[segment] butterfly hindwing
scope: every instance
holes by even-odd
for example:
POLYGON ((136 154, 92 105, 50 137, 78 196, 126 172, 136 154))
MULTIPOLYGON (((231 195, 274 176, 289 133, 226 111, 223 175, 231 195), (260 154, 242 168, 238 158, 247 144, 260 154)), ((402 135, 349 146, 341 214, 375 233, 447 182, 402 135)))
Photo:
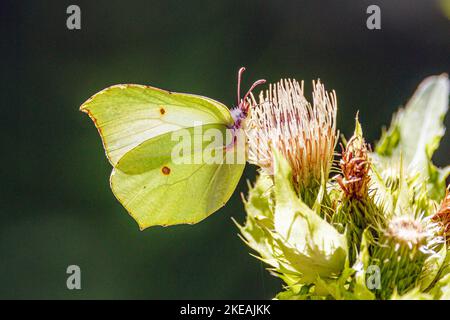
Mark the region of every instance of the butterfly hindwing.
MULTIPOLYGON (((173 139, 173 131, 148 140, 140 144, 124 155, 113 170, 110 181, 112 190, 118 199, 138 223, 141 229, 156 225, 192 224, 201 221, 224 205, 229 199, 236 187, 244 169, 245 163, 229 163, 225 161, 217 163, 193 163, 198 153, 202 153, 208 148, 209 142, 203 142, 184 154, 175 161, 171 152, 179 142, 173 139)), ((233 159, 238 159, 239 145, 227 149, 226 143, 219 143, 214 148, 217 153, 223 152, 223 160, 228 153, 233 153, 233 159)), ((213 129, 221 131, 225 134, 227 130, 225 125, 208 125, 202 126, 202 130, 213 129)), ((198 128, 183 129, 190 137, 192 142, 195 138, 195 132, 198 128)))

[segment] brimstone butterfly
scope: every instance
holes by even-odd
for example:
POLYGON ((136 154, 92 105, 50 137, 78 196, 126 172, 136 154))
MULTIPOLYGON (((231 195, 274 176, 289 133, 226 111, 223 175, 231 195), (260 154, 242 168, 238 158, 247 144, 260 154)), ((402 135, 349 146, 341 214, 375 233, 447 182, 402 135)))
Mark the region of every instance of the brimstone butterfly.
MULTIPOLYGON (((111 86, 97 93, 80 106, 80 110, 88 114, 97 128, 102 140, 106 155, 113 167, 110 179, 111 188, 116 197, 137 222, 141 230, 156 225, 194 224, 202 220, 220 208, 228 201, 235 189, 243 172, 245 163, 204 163, 181 163, 173 160, 173 151, 178 142, 173 137, 183 133, 195 141, 198 129, 214 129, 220 132, 231 132, 233 136, 231 143, 225 141, 213 150, 213 154, 221 153, 225 156, 239 152, 244 146, 236 144, 234 133, 240 129, 248 113, 249 104, 247 98, 251 91, 266 80, 257 80, 241 100, 240 95, 240 79, 245 68, 240 68, 238 75, 238 104, 233 110, 229 110, 225 105, 206 97, 191 94, 175 93, 144 85, 124 84, 111 86)), ((208 143, 202 140, 200 145, 189 150, 183 157, 194 158, 208 147, 208 143)))

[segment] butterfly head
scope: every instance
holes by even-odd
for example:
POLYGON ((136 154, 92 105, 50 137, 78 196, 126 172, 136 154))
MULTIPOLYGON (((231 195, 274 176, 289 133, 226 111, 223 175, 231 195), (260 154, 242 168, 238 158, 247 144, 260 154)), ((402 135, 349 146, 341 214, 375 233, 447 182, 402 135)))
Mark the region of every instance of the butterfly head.
POLYGON ((233 128, 240 128, 242 124, 242 121, 246 119, 249 110, 250 104, 247 98, 248 98, 254 88, 261 84, 265 84, 266 80, 262 79, 255 81, 242 99, 240 93, 240 88, 242 75, 245 70, 245 67, 241 67, 238 72, 237 96, 237 106, 231 110, 231 114, 234 120, 233 128))

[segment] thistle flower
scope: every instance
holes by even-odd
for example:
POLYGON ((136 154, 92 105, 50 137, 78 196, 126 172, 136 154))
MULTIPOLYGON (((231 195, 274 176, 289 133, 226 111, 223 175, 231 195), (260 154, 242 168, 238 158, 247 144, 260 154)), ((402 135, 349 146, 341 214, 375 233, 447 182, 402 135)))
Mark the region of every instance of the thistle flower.
POLYGON ((411 218, 407 216, 401 216, 399 217, 395 217, 389 224, 386 234, 387 238, 393 241, 395 244, 394 250, 398 251, 400 247, 404 246, 410 249, 414 247, 418 249, 423 246, 426 242, 427 234, 426 229, 420 221, 411 218))
POLYGON ((450 252, 444 244, 444 236, 450 239, 450 186, 439 208, 436 201, 441 197, 448 171, 439 169, 432 164, 431 158, 443 131, 442 119, 448 105, 448 82, 447 75, 426 79, 407 106, 372 153, 363 137, 361 127, 357 119, 354 135, 343 150, 339 166, 340 176, 329 178, 336 139, 336 99, 334 92, 327 93, 320 82, 314 83, 313 100, 311 104, 304 97, 303 85, 293 80, 283 80, 261 93, 257 102, 253 96, 248 97, 249 117, 242 125, 248 137, 249 161, 261 167, 259 178, 245 201, 247 216, 245 225, 239 226, 243 239, 267 266, 272 275, 279 277, 285 282, 284 291, 277 295, 276 299, 388 299, 409 298, 444 299, 450 297, 450 270, 448 266, 450 252), (416 167, 419 162, 426 165, 416 167))
POLYGON ((442 237, 437 236, 437 224, 431 221, 431 219, 420 217, 416 218, 411 215, 394 216, 389 223, 387 229, 382 233, 379 245, 375 247, 373 255, 373 264, 377 264, 381 269, 381 291, 380 296, 384 299, 388 299, 395 289, 401 294, 415 287, 416 286, 426 258, 435 254, 434 248, 443 241, 442 237))
POLYGON ((272 175, 274 170, 272 148, 276 148, 287 160, 293 171, 293 179, 296 187, 305 188, 311 187, 321 181, 322 174, 327 177, 331 167, 336 139, 336 115, 337 109, 336 96, 334 92, 326 92, 324 86, 318 81, 313 83, 313 101, 312 106, 304 96, 303 81, 300 85, 296 80, 286 79, 270 86, 269 90, 260 93, 258 104, 252 95, 250 110, 251 114, 246 129, 249 142, 248 157, 249 162, 257 165, 268 174, 272 175))
POLYGON ((432 220, 438 223, 441 229, 440 232, 447 240, 447 242, 450 246, 450 184, 447 188, 445 197, 444 198, 438 211, 432 216, 432 220))

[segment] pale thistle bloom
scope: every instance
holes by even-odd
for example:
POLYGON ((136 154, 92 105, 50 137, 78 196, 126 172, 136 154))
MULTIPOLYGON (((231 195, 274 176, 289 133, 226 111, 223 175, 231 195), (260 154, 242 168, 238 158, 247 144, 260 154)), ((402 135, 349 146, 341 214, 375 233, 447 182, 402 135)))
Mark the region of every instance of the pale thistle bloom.
POLYGON ((253 96, 251 97, 250 118, 246 126, 246 131, 248 138, 248 161, 259 166, 268 174, 273 174, 274 162, 271 148, 276 148, 287 160, 292 169, 295 186, 306 188, 314 185, 321 180, 322 173, 326 179, 331 168, 335 145, 337 140, 336 125, 337 102, 335 92, 328 93, 320 81, 313 82, 313 100, 311 105, 304 96, 304 89, 303 84, 291 79, 285 79, 275 84, 271 84, 269 89, 260 93, 258 103, 253 96))
POLYGON ((394 216, 389 223, 387 228, 382 235, 383 239, 379 246, 374 247, 373 258, 373 263, 377 265, 381 268, 381 287, 384 289, 379 293, 383 299, 388 299, 393 292, 393 287, 402 294, 416 286, 417 280, 423 269, 427 258, 436 254, 435 250, 437 246, 443 243, 443 238, 437 235, 437 224, 433 223, 429 217, 404 214, 399 216, 394 216))
POLYGON ((430 219, 418 218, 420 219, 415 219, 407 215, 403 216, 394 217, 390 222, 386 234, 387 238, 391 239, 394 245, 394 250, 399 250, 399 248, 403 246, 407 247, 411 250, 415 248, 424 253, 428 253, 431 252, 433 246, 437 243, 441 243, 443 238, 436 236, 437 226, 436 224, 431 222, 430 219))

